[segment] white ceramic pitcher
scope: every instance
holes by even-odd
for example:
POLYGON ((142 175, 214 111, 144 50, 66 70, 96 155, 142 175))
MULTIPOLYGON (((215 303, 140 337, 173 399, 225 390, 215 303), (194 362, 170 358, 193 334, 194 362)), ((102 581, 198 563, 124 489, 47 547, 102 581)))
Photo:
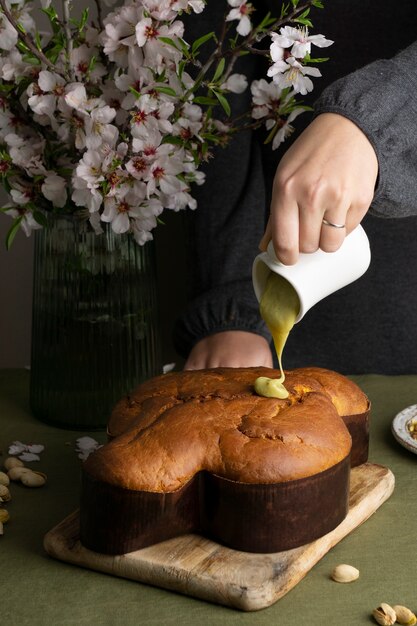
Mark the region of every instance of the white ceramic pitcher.
POLYGON ((342 245, 337 251, 330 253, 319 250, 310 254, 300 253, 298 262, 293 265, 285 265, 278 261, 274 252, 272 241, 268 245, 267 251, 260 254, 254 259, 252 275, 254 288, 256 296, 259 302, 265 288, 267 279, 270 273, 274 272, 285 278, 294 288, 300 300, 300 309, 296 322, 300 321, 308 310, 316 303, 332 293, 356 280, 365 273, 369 266, 371 257, 369 241, 363 228, 359 225, 346 237, 342 245))

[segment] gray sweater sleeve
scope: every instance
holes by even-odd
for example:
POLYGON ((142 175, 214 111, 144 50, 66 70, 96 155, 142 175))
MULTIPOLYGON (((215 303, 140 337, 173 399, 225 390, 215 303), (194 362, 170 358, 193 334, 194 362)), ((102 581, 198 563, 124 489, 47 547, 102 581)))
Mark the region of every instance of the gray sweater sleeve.
POLYGON ((315 115, 329 112, 340 114, 354 122, 365 133, 375 150, 379 164, 379 174, 377 187, 370 212, 380 217, 404 217, 417 214, 417 100, 415 96, 417 89, 417 41, 389 60, 378 60, 347 76, 338 80, 325 89, 314 105, 315 115))

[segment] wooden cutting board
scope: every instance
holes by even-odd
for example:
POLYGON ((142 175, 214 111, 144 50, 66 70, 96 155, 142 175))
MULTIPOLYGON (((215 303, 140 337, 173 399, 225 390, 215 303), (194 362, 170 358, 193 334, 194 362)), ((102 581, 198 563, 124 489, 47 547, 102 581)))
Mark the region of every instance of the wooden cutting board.
POLYGON ((105 573, 153 585, 246 611, 258 610, 271 605, 293 588, 332 547, 372 515, 393 492, 395 481, 393 473, 387 468, 379 465, 366 463, 351 470, 350 508, 347 517, 336 529, 310 544, 288 551, 269 554, 257 554, 234 551, 200 536, 192 534, 182 536, 133 552, 119 556, 112 556, 96 553, 83 547, 79 540, 79 516, 77 510, 44 536, 44 546, 48 554, 63 561, 105 573))

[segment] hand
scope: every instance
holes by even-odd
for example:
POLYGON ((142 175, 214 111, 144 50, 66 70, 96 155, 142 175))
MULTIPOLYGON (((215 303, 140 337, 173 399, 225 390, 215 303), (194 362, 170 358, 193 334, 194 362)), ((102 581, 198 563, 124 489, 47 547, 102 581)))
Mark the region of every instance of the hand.
POLYGON ((299 252, 311 253, 320 248, 326 252, 335 252, 342 244, 344 239, 362 220, 372 201, 378 173, 378 161, 373 147, 363 132, 352 122, 339 114, 325 113, 317 117, 286 152, 277 169, 274 181, 270 217, 266 230, 259 247, 264 251, 272 237, 276 256, 286 265, 296 264, 299 252), (338 224, 346 224, 346 228, 335 228, 322 223, 324 216, 328 221, 338 224))
POLYGON ((260 335, 251 332, 239 331, 224 331, 209 336, 201 340, 193 347, 185 364, 184 369, 191 370, 221 367, 245 367, 260 366, 273 367, 272 354, 268 343, 266 339, 260 335))

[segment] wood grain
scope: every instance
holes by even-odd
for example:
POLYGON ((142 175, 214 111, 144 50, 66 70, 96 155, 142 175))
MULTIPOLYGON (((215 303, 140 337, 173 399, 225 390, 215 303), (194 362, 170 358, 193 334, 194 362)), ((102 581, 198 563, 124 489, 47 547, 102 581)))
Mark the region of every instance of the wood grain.
POLYGON ((391 494, 395 483, 394 475, 388 468, 374 464, 366 463, 351 470, 351 483, 348 515, 340 525, 328 534, 307 545, 287 551, 270 554, 258 554, 235 551, 197 535, 189 534, 120 556, 103 555, 84 548, 79 540, 79 512, 74 512, 45 536, 44 546, 49 555, 63 561, 109 574, 154 585, 206 600, 246 611, 255 611, 271 605, 293 588, 332 547, 372 515, 391 494))

